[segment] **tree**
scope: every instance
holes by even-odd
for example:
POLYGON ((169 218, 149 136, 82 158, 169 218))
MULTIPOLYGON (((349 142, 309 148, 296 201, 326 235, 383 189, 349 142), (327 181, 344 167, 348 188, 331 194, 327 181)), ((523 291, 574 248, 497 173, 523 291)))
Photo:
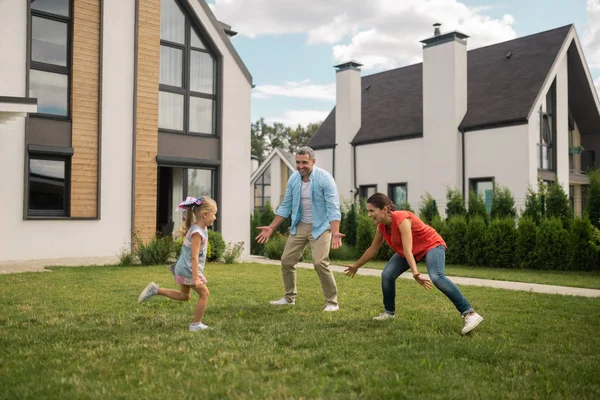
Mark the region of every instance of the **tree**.
POLYGON ((251 124, 251 154, 257 157, 261 164, 268 154, 275 148, 280 148, 288 151, 294 153, 299 147, 307 145, 314 134, 319 128, 322 123, 310 123, 305 127, 299 124, 295 129, 278 122, 276 122, 271 125, 265 122, 264 117, 251 124))
POLYGON ((289 145, 287 150, 291 153, 295 153, 295 152, 299 147, 306 146, 319 128, 322 122, 316 123, 311 123, 304 127, 299 124, 295 129, 291 131, 291 135, 289 139, 289 145))
POLYGON ((266 129, 266 125, 263 118, 261 118, 255 122, 251 124, 251 155, 258 157, 259 164, 263 162, 267 154, 268 144, 266 140, 267 134, 266 129))
POLYGON ((446 218, 449 219, 456 216, 466 216, 467 213, 463 197, 461 193, 458 189, 447 187, 446 197, 447 201, 446 210, 446 218))
POLYGON ((588 194, 588 200, 586 208, 586 213, 589 217, 590 221, 596 228, 600 228, 600 170, 589 171, 590 183, 588 194))

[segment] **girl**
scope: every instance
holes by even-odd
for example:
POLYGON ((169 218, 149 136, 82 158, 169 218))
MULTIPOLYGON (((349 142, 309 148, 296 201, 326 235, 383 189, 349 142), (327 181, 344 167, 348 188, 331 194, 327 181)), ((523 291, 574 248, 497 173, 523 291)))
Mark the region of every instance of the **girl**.
POLYGON ((206 258, 208 239, 207 227, 212 225, 216 218, 217 208, 216 202, 208 197, 201 197, 197 198, 189 197, 185 201, 179 204, 178 209, 187 210, 185 224, 186 234, 179 258, 172 268, 176 281, 180 286, 180 290, 159 288, 154 282, 149 283, 139 296, 138 302, 141 303, 156 295, 162 295, 178 301, 186 301, 190 299, 192 288, 198 293, 199 297, 194 316, 194 322, 190 324, 189 331, 195 331, 207 329, 209 327, 201 322, 206 309, 209 296, 209 291, 206 285, 207 280, 203 274, 206 258))
POLYGON ((368 215, 378 227, 376 234, 371 245, 354 265, 346 265, 345 275, 352 277, 356 274, 357 270, 378 253, 384 239, 396 253, 391 258, 382 272, 382 285, 384 312, 373 319, 382 320, 395 317, 395 298, 396 290, 395 281, 402 273, 410 269, 415 280, 428 291, 432 286, 431 281, 421 276, 417 269, 417 261, 425 258, 430 278, 435 286, 451 300, 463 317, 465 325, 461 332, 463 335, 468 333, 484 320, 474 311, 457 286, 446 277, 444 272, 446 244, 440 235, 431 227, 427 225, 411 212, 407 211, 396 211, 395 205, 385 194, 377 193, 367 199, 368 215))

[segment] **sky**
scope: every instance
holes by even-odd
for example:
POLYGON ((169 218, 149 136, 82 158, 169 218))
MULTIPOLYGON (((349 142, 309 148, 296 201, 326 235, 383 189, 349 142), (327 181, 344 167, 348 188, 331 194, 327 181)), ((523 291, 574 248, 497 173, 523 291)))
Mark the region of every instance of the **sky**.
POLYGON ((231 41, 252 75, 255 87, 252 91, 252 122, 263 116, 268 123, 280 122, 293 127, 323 120, 335 105, 335 65, 354 59, 362 64, 362 76, 417 63, 422 61, 422 46, 419 41, 433 35, 433 23, 440 22, 442 33, 457 30, 469 35, 466 48, 471 49, 541 32, 574 23, 596 87, 600 89, 600 0, 372 0, 368 1, 360 0, 208 0, 217 19, 231 26, 238 34, 231 41))

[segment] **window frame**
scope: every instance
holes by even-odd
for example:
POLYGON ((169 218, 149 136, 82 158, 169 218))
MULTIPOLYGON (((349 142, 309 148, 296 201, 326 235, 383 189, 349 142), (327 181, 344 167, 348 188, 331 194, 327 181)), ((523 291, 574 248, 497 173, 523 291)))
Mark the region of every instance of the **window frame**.
POLYGON ((180 130, 158 127, 159 132, 205 137, 218 137, 218 130, 217 113, 219 94, 219 57, 216 51, 210 48, 204 30, 197 27, 184 7, 180 4, 179 0, 172 0, 184 16, 185 20, 184 24, 185 34, 184 44, 177 43, 160 38, 160 46, 163 46, 176 49, 183 51, 182 66, 182 86, 178 87, 159 83, 159 91, 175 94, 183 95, 183 130, 180 130), (191 91, 191 59, 192 51, 202 52, 211 55, 213 62, 213 94, 191 91), (212 101, 212 106, 211 115, 212 121, 212 133, 190 131, 190 109, 191 97, 208 99, 212 101), (205 44, 205 48, 192 46, 192 29, 194 31, 202 43, 205 44))
POLYGON ((545 95, 546 103, 546 112, 540 106, 540 126, 537 147, 538 145, 538 162, 537 164, 538 170, 551 171, 556 171, 557 157, 556 158, 557 120, 556 112, 557 102, 556 77, 545 95), (549 168, 544 168, 544 152, 549 150, 550 150, 551 156, 547 158, 550 164, 549 168), (550 141, 550 145, 544 143, 543 139, 544 135, 544 131, 549 129, 550 141))
MULTIPOLYGON (((495 187, 495 177, 478 177, 474 178, 469 178, 469 192, 474 191, 478 197, 479 194, 477 190, 477 185, 480 183, 488 183, 488 182, 492 184, 492 191, 495 187)), ((488 212, 487 208, 487 203, 486 205, 486 210, 488 213, 488 216, 491 212, 491 209, 492 205, 490 205, 490 209, 488 212)), ((485 199, 484 197, 484 201, 485 203, 485 199)))
POLYGON ((51 119, 63 121, 71 121, 72 115, 71 109, 72 105, 71 93, 72 87, 72 81, 73 25, 73 16, 74 0, 67 0, 69 3, 69 16, 65 16, 61 15, 33 9, 30 0, 28 0, 29 16, 29 31, 28 58, 29 64, 27 73, 28 91, 32 90, 30 79, 31 70, 58 74, 67 76, 67 116, 44 113, 32 113, 31 116, 51 119), (35 17, 50 20, 67 24, 67 52, 66 56, 67 66, 61 66, 32 60, 33 45, 33 18, 35 17))
POLYGON ((262 211, 268 202, 271 202, 271 195, 268 196, 268 200, 265 196, 265 187, 267 186, 272 187, 272 176, 269 180, 269 183, 264 183, 264 177, 266 172, 270 170, 270 164, 255 182, 254 184, 252 196, 253 196, 254 208, 262 211), (258 198, 262 199, 262 205, 257 207, 257 200, 258 198), (260 187, 260 196, 256 197, 256 191, 257 187, 260 187))
POLYGON ((359 185, 359 199, 363 199, 367 200, 369 196, 368 195, 368 190, 372 188, 374 188, 374 193, 377 193, 377 184, 369 184, 367 185, 359 185))
POLYGON ((27 195, 25 208, 26 212, 26 216, 28 219, 53 217, 68 218, 70 217, 71 190, 71 171, 72 153, 64 152, 47 152, 30 150, 27 160, 27 182, 26 191, 27 195), (63 210, 35 210, 30 208, 31 204, 31 170, 30 165, 32 159, 41 160, 62 161, 65 163, 63 197, 63 210))
POLYGON ((396 203, 394 197, 394 188, 397 187, 404 187, 404 190, 406 194, 406 202, 408 205, 408 183, 406 182, 399 182, 395 183, 389 183, 388 186, 388 196, 397 208, 399 208, 399 207, 396 203))

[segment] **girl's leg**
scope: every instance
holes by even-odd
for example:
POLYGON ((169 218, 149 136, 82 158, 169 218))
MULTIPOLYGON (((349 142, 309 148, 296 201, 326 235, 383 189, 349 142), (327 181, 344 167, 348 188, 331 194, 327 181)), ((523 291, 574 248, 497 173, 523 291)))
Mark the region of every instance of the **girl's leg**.
POLYGON ((389 260, 381 274, 382 289, 384 309, 387 314, 395 315, 396 279, 404 272, 410 268, 406 260, 396 253, 389 260))
POLYGON ((200 287, 194 287, 194 290, 199 294, 199 299, 196 306, 194 318, 194 323, 198 323, 201 322, 205 312, 210 294, 209 290, 205 284, 201 284, 200 287))
POLYGON ((171 289, 159 288, 157 294, 179 301, 186 301, 190 299, 192 286, 180 285, 180 291, 175 290, 171 289))
POLYGON ((456 285, 445 276, 445 248, 442 246, 438 246, 428 251, 426 255, 426 262, 428 270, 428 275, 435 286, 450 299, 461 314, 463 316, 474 312, 470 304, 456 285))

